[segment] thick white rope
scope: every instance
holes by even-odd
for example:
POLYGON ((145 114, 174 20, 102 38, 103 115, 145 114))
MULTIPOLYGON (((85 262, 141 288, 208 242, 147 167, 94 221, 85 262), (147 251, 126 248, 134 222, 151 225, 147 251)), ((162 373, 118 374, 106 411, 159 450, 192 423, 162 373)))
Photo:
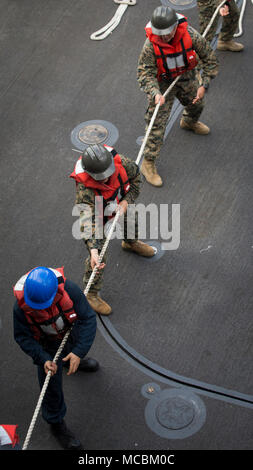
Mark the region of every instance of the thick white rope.
MULTIPOLYGON (((109 244, 117 222, 121 214, 119 207, 118 209, 112 223, 99 257, 98 261, 98 265, 95 266, 87 284, 84 294, 87 296, 89 290, 109 244)), ((42 402, 46 392, 49 381, 51 377, 51 371, 49 371, 47 375, 44 383, 29 427, 22 450, 26 450, 28 446, 40 409, 42 402)), ((141 147, 139 152, 135 163, 139 165, 142 155, 145 146, 160 106, 160 101, 156 106, 156 107, 147 130, 141 147)), ((71 327, 65 335, 55 356, 53 360, 56 363, 66 343, 68 338, 71 331, 71 327)), ((202 36, 205 37, 211 26, 220 7, 224 4, 226 0, 224 0, 217 8, 209 24, 204 32, 202 36)), ((165 98, 172 89, 180 77, 179 75, 171 84, 163 95, 165 98)))
MULTIPOLYGON (((243 3, 240 11, 240 15, 238 23, 238 32, 234 34, 234 37, 238 37, 242 35, 243 34, 242 23, 245 10, 246 6, 247 0, 243 0, 243 3)), ((252 2, 253 4, 253 0, 251 0, 252 2)))
POLYGON ((205 37, 209 31, 214 21, 216 16, 219 12, 220 8, 226 3, 226 0, 224 1, 222 1, 217 7, 211 19, 202 36, 205 38, 205 37))
MULTIPOLYGON (((51 371, 49 371, 46 377, 36 406, 30 425, 23 445, 22 450, 26 450, 28 446, 34 427, 44 398, 47 389, 51 376, 51 371)), ((70 328, 65 335, 57 351, 53 360, 56 364, 62 351, 66 343, 72 328, 70 328)))
POLYGON ((136 0, 114 0, 115 3, 119 4, 119 6, 110 22, 100 29, 90 35, 90 39, 95 40, 101 40, 105 39, 108 35, 112 33, 113 30, 117 27, 120 22, 122 17, 128 6, 131 6, 136 4, 136 0))

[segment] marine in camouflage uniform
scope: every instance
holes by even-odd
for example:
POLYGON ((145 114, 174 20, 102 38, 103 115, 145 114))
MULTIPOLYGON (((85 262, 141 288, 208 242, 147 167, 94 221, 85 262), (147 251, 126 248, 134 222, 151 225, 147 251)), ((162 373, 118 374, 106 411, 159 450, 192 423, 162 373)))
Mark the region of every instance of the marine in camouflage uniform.
MULTIPOLYGON (((148 139, 144 152, 144 163, 149 162, 154 163, 158 157, 163 143, 164 135, 167 123, 175 97, 179 100, 184 107, 183 116, 183 122, 181 119, 181 127, 187 128, 197 123, 204 107, 204 99, 200 99, 193 105, 193 101, 200 86, 199 79, 196 68, 182 74, 176 84, 167 96, 164 104, 160 106, 158 113, 148 139)), ((155 99, 157 94, 163 94, 174 80, 158 81, 157 76, 157 64, 153 45, 147 37, 139 58, 137 73, 137 79, 141 89, 148 95, 148 107, 145 115, 146 131, 156 106, 155 99)), ((218 74, 218 63, 215 53, 205 39, 194 29, 188 25, 187 29, 192 40, 192 48, 201 60, 203 69, 202 81, 202 85, 207 89, 211 80, 218 74)), ((196 133, 204 134, 209 132, 209 128, 201 124, 199 131, 197 127, 196 133)), ((149 180, 144 172, 144 175, 149 182, 155 186, 161 186, 159 180, 149 180)), ((156 173, 156 169, 154 165, 154 173, 156 173)))
MULTIPOLYGON (((92 188, 87 188, 79 182, 76 189, 76 197, 75 204, 86 204, 86 210, 81 211, 81 230, 83 233, 84 238, 83 238, 89 253, 91 249, 96 248, 100 253, 104 244, 106 239, 105 234, 103 234, 103 238, 99 239, 95 238, 96 234, 95 215, 95 193, 92 188), (90 235, 92 232, 92 237, 87 239, 86 237, 90 235)), ((141 180, 141 176, 137 165, 131 160, 121 155, 120 155, 122 162, 130 181, 130 191, 126 194, 124 198, 129 204, 133 204, 140 192, 141 180)), ((90 292, 100 291, 102 287, 103 274, 103 270, 98 270, 93 283, 90 289, 90 292)), ((92 270, 90 262, 90 254, 89 256, 85 261, 84 287, 86 286, 92 273, 92 270)), ((124 218, 124 238, 125 242, 132 241, 127 239, 127 215, 124 218)), ((138 239, 138 227, 137 218, 136 216, 135 221, 134 239, 138 239)), ((107 250, 104 257, 102 261, 105 264, 107 260, 107 250)))
MULTIPOLYGON (((80 229, 82 233, 82 237, 90 254, 85 261, 85 269, 83 281, 85 289, 89 280, 93 270, 91 264, 91 249, 97 249, 99 255, 106 240, 105 226, 107 217, 105 217, 104 204, 99 201, 94 190, 79 182, 76 187, 76 195, 75 204, 80 206, 80 229), (96 224, 99 216, 101 223, 101 217, 103 218, 99 230, 96 224)), ((117 223, 123 239, 122 244, 122 248, 128 251, 133 251, 142 256, 151 257, 155 253, 152 247, 138 240, 138 217, 133 206, 130 206, 124 216, 117 223)), ((133 161, 123 155, 119 155, 122 165, 126 172, 130 186, 129 190, 120 201, 120 205, 124 200, 128 205, 133 205, 140 192, 142 181, 138 165, 133 161)), ((88 294, 87 299, 94 310, 101 314, 108 315, 111 311, 111 307, 98 296, 98 292, 102 289, 104 269, 98 269, 88 294)), ((107 250, 100 264, 107 263, 107 250)), ((107 184, 110 185, 110 179, 107 184)))
MULTIPOLYGON (((223 50, 227 50, 238 51, 243 49, 242 45, 233 41, 232 40, 238 26, 238 22, 240 14, 237 6, 234 0, 226 1, 227 8, 227 14, 223 17, 222 24, 222 28, 219 35, 218 49, 223 50), (227 48, 221 48, 221 43, 227 43, 227 48)), ((197 4, 199 12, 199 19, 200 33, 203 34, 211 19, 216 9, 222 1, 220 0, 197 0, 197 4)), ((206 36, 206 40, 211 42, 216 32, 218 24, 219 18, 219 14, 217 14, 211 27, 208 32, 206 36)))

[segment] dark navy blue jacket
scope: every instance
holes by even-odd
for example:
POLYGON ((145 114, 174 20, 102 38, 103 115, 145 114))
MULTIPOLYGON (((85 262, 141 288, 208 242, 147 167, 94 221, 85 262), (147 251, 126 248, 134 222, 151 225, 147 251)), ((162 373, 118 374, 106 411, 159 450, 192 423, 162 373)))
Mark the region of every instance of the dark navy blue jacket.
MULTIPOLYGON (((90 306, 85 296, 79 287, 71 281, 67 279, 65 283, 65 289, 73 302, 73 307, 78 317, 73 327, 71 335, 74 340, 73 346, 71 350, 74 354, 82 358, 87 354, 94 340, 96 332, 96 315, 90 306)), ((32 331, 23 311, 19 306, 16 300, 13 311, 14 323, 14 336, 15 340, 19 345, 23 351, 31 357, 36 365, 43 365, 46 361, 54 359, 52 357, 38 341, 34 339, 32 331)))

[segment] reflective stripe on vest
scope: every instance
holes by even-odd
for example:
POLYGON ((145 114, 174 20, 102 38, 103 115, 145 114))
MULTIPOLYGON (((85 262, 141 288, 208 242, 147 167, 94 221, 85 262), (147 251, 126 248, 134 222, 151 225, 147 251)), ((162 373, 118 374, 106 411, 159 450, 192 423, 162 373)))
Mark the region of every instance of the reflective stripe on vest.
POLYGON ((5 429, 2 427, 4 426, 0 426, 0 441, 1 445, 5 445, 12 444, 12 441, 9 435, 5 429))
POLYGON ((17 425, 0 425, 0 443, 2 446, 12 444, 13 448, 15 445, 19 440, 17 433, 16 434, 17 425))

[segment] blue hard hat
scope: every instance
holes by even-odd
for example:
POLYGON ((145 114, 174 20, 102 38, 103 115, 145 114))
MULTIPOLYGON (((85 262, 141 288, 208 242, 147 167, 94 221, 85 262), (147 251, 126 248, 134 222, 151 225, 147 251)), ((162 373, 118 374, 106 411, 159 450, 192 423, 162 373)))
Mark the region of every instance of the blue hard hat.
POLYGON ((35 309, 40 310, 47 308, 52 305, 55 296, 58 289, 58 282, 57 277, 54 272, 50 269, 45 267, 37 267, 32 270, 28 275, 25 282, 24 287, 24 299, 27 305, 35 309))

